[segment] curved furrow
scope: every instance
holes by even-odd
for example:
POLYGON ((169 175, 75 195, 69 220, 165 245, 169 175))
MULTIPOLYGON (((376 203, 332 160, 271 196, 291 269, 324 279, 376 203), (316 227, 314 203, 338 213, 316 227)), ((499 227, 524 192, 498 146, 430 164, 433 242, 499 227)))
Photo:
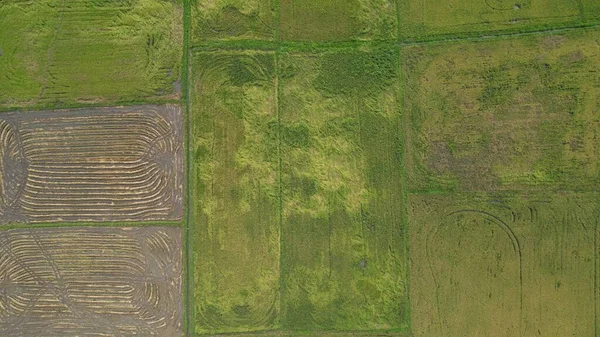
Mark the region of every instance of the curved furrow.
MULTIPOLYGON (((10 134, 14 134, 15 143, 13 153, 21 153, 20 165, 26 167, 19 171, 26 172, 20 179, 19 190, 12 211, 0 206, 0 219, 5 222, 20 219, 43 221, 55 221, 81 219, 142 219, 147 216, 155 219, 180 217, 182 198, 173 198, 174 193, 182 193, 183 166, 181 146, 182 142, 180 110, 177 106, 144 106, 140 107, 55 111, 17 114, 8 113, 12 122, 2 121, 0 127, 0 148, 6 151, 10 146, 5 145, 10 134)), ((7 199, 3 189, 2 198, 7 199)), ((6 181, 6 173, 2 178, 6 181)))
POLYGON ((121 207, 115 204, 120 202, 124 208, 125 203, 130 206, 142 206, 152 202, 160 202, 163 198, 163 194, 164 187, 168 185, 163 179, 160 185, 155 186, 154 190, 148 190, 143 194, 131 195, 127 198, 116 198, 113 196, 110 198, 104 198, 88 196, 82 197, 65 197, 60 195, 54 196, 50 194, 45 195, 31 194, 33 195, 26 194, 22 197, 21 202, 22 207, 25 209, 35 206, 37 207, 39 202, 44 204, 44 206, 39 205, 40 209, 52 210, 47 207, 52 206, 89 206, 108 205, 116 207, 121 207))
MULTIPOLYGON (((169 177, 165 177, 165 175, 155 174, 144 181, 145 185, 129 194, 129 198, 117 198, 113 197, 104 201, 113 201, 133 199, 138 200, 133 204, 140 204, 148 200, 155 200, 156 197, 160 198, 169 185, 169 177)), ((95 200, 95 198, 91 198, 87 195, 75 195, 71 198, 62 196, 60 194, 54 195, 53 191, 49 190, 45 193, 30 190, 27 188, 21 200, 25 204, 33 204, 32 202, 36 200, 42 200, 46 201, 55 200, 59 201, 62 200, 66 202, 70 200, 77 202, 77 200, 84 202, 88 200, 95 200)))
POLYGON ((0 232, 0 247, 5 251, 10 251, 16 260, 12 261, 0 253, 0 281, 5 280, 2 275, 13 275, 20 266, 32 264, 48 269, 49 280, 42 282, 29 278, 19 281, 11 280, 16 286, 5 287, 0 308, 0 331, 2 335, 18 336, 20 330, 37 335, 65 336, 73 332, 77 335, 87 336, 90 331, 107 331, 106 327, 112 327, 111 335, 119 335, 128 331, 149 335, 170 329, 181 329, 182 308, 181 289, 182 272, 181 241, 181 230, 177 228, 91 228, 77 227, 27 230, 19 229, 0 232), (157 261, 171 261, 175 268, 170 275, 163 275, 163 268, 155 268, 157 261), (56 266, 57 273, 50 271, 51 264, 56 266))

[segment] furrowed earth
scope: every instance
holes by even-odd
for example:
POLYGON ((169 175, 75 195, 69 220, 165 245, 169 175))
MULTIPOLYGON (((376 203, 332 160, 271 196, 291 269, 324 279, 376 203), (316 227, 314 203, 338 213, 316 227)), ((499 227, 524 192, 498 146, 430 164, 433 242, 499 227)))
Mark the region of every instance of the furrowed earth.
POLYGON ((102 334, 113 336, 177 336, 182 334, 182 257, 180 248, 182 239, 182 229, 161 227, 133 228, 112 228, 71 227, 65 228, 12 229, 0 232, 0 282, 2 289, 0 308, 0 334, 7 336, 95 336, 102 334))
POLYGON ((27 112, 9 112, 0 115, 0 149, 2 156, 2 187, 0 197, 0 223, 22 222, 161 220, 176 220, 182 218, 183 206, 183 138, 181 120, 181 110, 177 105, 161 106, 140 106, 128 108, 104 108, 27 112))

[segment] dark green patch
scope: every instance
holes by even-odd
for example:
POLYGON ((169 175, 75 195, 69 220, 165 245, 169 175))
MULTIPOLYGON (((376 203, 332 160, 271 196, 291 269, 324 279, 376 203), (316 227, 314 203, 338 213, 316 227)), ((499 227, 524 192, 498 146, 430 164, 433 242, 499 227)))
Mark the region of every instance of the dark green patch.
POLYGON ((314 83, 315 87, 326 94, 339 94, 370 95, 384 87, 389 86, 397 74, 396 65, 398 57, 397 52, 393 49, 378 49, 370 52, 343 51, 335 53, 328 53, 323 56, 321 64, 321 70, 314 83))

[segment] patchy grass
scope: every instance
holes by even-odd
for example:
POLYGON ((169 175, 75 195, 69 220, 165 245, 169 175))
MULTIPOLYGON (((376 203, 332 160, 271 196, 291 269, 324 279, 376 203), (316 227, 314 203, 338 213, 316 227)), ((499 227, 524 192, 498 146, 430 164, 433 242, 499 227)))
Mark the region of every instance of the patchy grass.
POLYGON ((193 263, 195 319, 195 331, 199 334, 209 334, 272 329, 278 327, 279 295, 279 201, 277 122, 275 94, 274 53, 196 53, 194 59, 192 73, 192 136, 190 143, 193 148, 191 187, 195 196, 193 206, 193 263))
POLYGON ((10 1, 0 6, 0 74, 0 107, 18 107, 38 105, 55 106, 86 103, 138 101, 150 98, 178 98, 180 94, 178 86, 181 58, 182 28, 182 8, 178 1, 137 0, 123 1, 75 1, 41 0, 32 2, 10 1))
POLYGON ((506 33, 566 27, 600 22, 600 3, 595 0, 567 1, 559 0, 455 0, 435 1, 410 0, 399 2, 399 7, 401 22, 401 34, 404 39, 423 39, 438 38, 442 36, 463 36, 489 34, 504 32, 506 33))
POLYGON ((280 95, 283 223, 282 228, 282 327, 292 330, 343 330, 406 329, 408 320, 407 277, 403 219, 400 152, 401 148, 396 89, 398 55, 395 50, 377 50, 282 54, 280 64, 280 95))
POLYGON ((552 193, 521 193, 517 195, 472 194, 468 195, 455 194, 443 196, 429 195, 411 195, 408 202, 411 258, 412 331, 415 337, 442 336, 592 336, 595 330, 595 258, 597 251, 595 240, 598 215, 598 194, 552 193))
POLYGON ((280 35, 282 40, 295 41, 329 41, 352 40, 397 40, 397 20, 395 2, 391 0, 325 0, 321 1, 307 0, 281 0, 280 5, 280 35))
POLYGON ((595 190, 600 182, 598 155, 599 151, 598 141, 600 122, 597 112, 600 106, 597 70, 600 64, 597 56, 600 33, 597 29, 557 35, 529 36, 499 40, 409 47, 404 50, 404 86, 407 129, 410 135, 407 150, 407 170, 411 189, 423 191, 458 190, 573 189, 595 190))
POLYGON ((272 0, 197 0, 192 4, 193 28, 193 41, 197 43, 207 40, 224 39, 245 39, 274 40, 276 25, 275 21, 277 14, 276 2, 272 0))

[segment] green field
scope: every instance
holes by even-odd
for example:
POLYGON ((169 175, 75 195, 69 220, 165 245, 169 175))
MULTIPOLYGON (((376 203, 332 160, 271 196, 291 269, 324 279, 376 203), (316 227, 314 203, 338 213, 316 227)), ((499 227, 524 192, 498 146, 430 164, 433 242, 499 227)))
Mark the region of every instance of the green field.
POLYGON ((197 0, 192 3, 193 42, 200 42, 208 40, 223 39, 249 39, 270 40, 274 39, 275 35, 277 11, 277 2, 273 0, 197 0))
POLYGON ((281 40, 304 41, 329 41, 352 40, 397 40, 397 27, 396 4, 391 0, 324 0, 320 1, 308 0, 281 0, 280 5, 280 23, 279 27, 281 40))
POLYGON ((594 190, 600 182, 599 151, 598 141, 600 122, 598 111, 600 107, 598 77, 597 70, 600 65, 598 54, 599 30, 581 31, 553 35, 529 36, 491 41, 446 43, 423 46, 413 46, 403 49, 405 125, 410 135, 407 150, 407 166, 411 190, 424 191, 457 190, 505 190, 540 189, 551 190, 574 189, 594 190))
POLYGON ((69 337, 80 332, 110 336, 398 337, 600 337, 600 0, 0 0, 0 169, 0 276, 0 335, 29 334, 69 337), (64 227, 55 241, 34 233, 64 227), (126 238, 105 247, 101 232, 126 238), (89 249, 69 239, 78 235, 94 245, 89 249), (168 226, 155 234, 151 226, 168 226), (121 249, 123 258, 110 253, 121 249))
POLYGON ((569 193, 549 194, 520 193, 513 196, 478 193, 466 195, 456 194, 444 196, 426 195, 412 195, 409 199, 411 262, 412 333, 416 336, 491 336, 495 337, 530 336, 594 336, 596 327, 595 314, 597 285, 595 272, 597 251, 596 242, 598 215, 598 195, 569 193))
POLYGON ((32 106, 50 106, 115 102, 125 102, 162 99, 175 99, 180 97, 179 75, 181 71, 182 10, 180 1, 137 0, 74 1, 43 0, 37 1, 11 1, 0 3, 0 89, 0 108, 32 106))
POLYGON ((232 54, 220 53, 196 53, 194 57, 192 77, 192 141, 194 158, 192 164, 192 187, 195 191, 193 239, 193 278, 196 334, 274 329, 278 324, 279 302, 279 252, 280 248, 278 150, 274 66, 274 53, 252 53, 232 54))
POLYGON ((393 48, 367 51, 343 51, 312 54, 283 53, 279 64, 282 170, 283 224, 282 231, 283 327, 296 330, 349 330, 406 329, 408 320, 406 253, 402 206, 400 120, 397 108, 397 53, 393 48))
POLYGON ((400 31, 403 39, 430 39, 444 37, 456 37, 489 34, 497 34, 502 32, 511 33, 591 24, 600 22, 600 2, 593 0, 567 1, 563 0, 453 0, 439 1, 407 0, 398 2, 401 21, 400 31))
POLYGON ((275 77, 275 55, 271 53, 195 53, 194 58, 192 90, 193 186, 195 195, 193 256, 195 324, 197 333, 237 332, 281 328, 285 330, 406 330, 408 319, 406 252, 403 217, 401 177, 400 115, 397 110, 397 81, 398 55, 396 49, 297 54, 285 52, 277 56, 279 76, 275 77))

